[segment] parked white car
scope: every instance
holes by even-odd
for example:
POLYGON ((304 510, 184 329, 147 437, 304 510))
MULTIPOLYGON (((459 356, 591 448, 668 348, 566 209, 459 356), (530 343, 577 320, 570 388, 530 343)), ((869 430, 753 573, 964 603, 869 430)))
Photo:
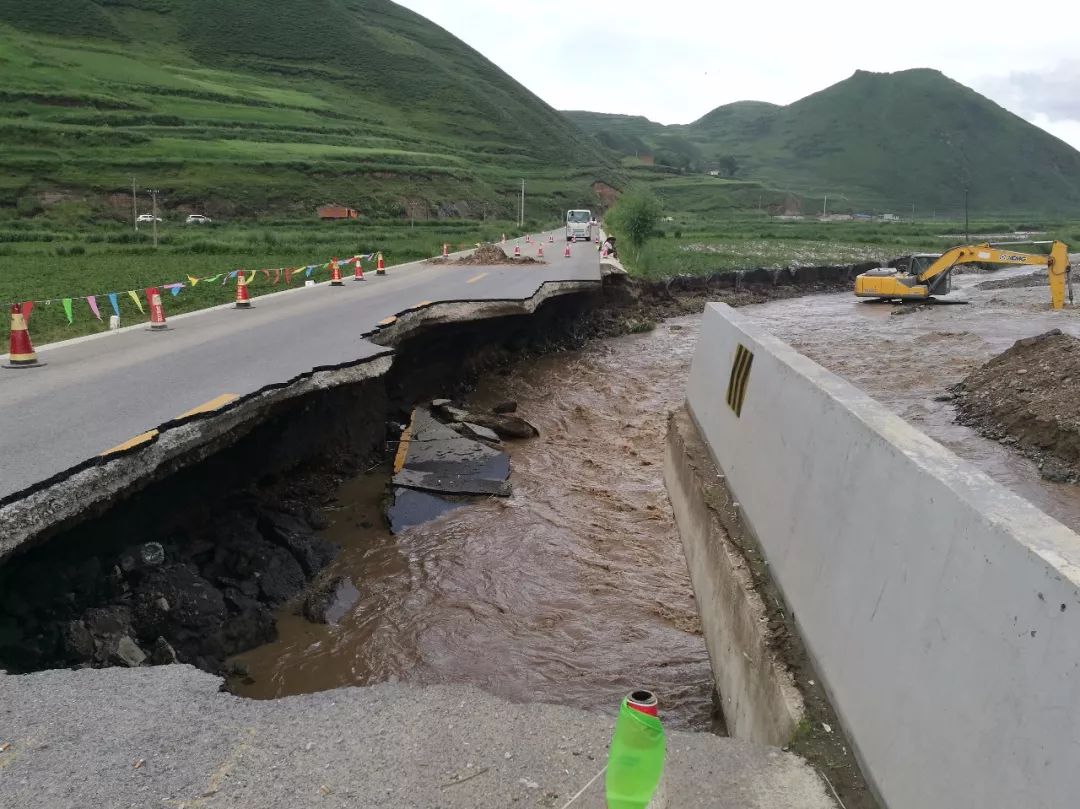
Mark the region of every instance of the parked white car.
MULTIPOLYGON (((136 222, 139 223, 152 223, 155 221, 155 217, 151 214, 142 214, 137 217, 136 222)), ((160 223, 163 220, 157 216, 156 221, 160 223)))
POLYGON ((206 216, 198 214, 189 214, 186 220, 186 224, 211 224, 212 220, 206 216))

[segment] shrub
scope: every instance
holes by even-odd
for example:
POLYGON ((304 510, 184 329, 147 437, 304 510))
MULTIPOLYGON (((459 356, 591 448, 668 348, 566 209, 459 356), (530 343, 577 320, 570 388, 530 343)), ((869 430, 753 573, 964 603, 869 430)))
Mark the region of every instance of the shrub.
POLYGON ((636 248, 644 244, 654 232, 661 216, 661 206, 659 201, 651 191, 641 186, 635 186, 625 193, 612 208, 606 218, 612 229, 636 248))

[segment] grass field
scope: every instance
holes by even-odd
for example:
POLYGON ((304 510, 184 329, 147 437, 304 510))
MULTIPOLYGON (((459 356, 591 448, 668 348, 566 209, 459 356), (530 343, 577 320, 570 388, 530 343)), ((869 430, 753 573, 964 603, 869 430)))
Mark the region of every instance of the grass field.
MULTIPOLYGON (((684 274, 698 275, 744 269, 850 264, 871 261, 884 263, 893 258, 913 252, 942 252, 949 247, 963 243, 964 222, 908 223, 781 221, 762 216, 737 216, 723 222, 693 214, 683 214, 663 222, 658 234, 639 250, 633 250, 620 239, 620 256, 633 276, 654 280, 684 274)), ((1080 222, 1013 223, 987 220, 971 223, 971 242, 977 241, 980 234, 1005 234, 1034 225, 1047 233, 1033 238, 1062 240, 1080 250, 1080 222)), ((1046 249, 1033 247, 1032 253, 1046 249)))
MULTIPOLYGON (((394 224, 369 226, 353 222, 318 223, 277 220, 261 226, 162 227, 159 248, 153 248, 149 229, 138 232, 116 226, 79 230, 47 229, 27 223, 10 223, 0 230, 0 302, 5 304, 2 354, 7 350, 8 311, 11 303, 36 300, 30 327, 34 343, 41 344, 106 330, 112 312, 107 293, 117 293, 123 326, 148 320, 126 293, 134 289, 145 307, 145 288, 180 282, 188 285, 175 297, 161 290, 168 316, 234 301, 235 282, 200 283, 191 288, 187 277, 205 278, 237 269, 253 270, 295 268, 324 263, 330 259, 382 251, 389 266, 437 255, 445 242, 457 249, 517 234, 517 223, 456 221, 417 224, 415 228, 394 224), (95 295, 103 319, 97 321, 83 296, 95 295), (69 323, 62 303, 72 297, 73 323, 69 323)), ((274 274, 257 274, 248 290, 254 297, 286 288, 283 277, 273 286, 274 274)), ((535 231, 553 223, 526 223, 535 231)), ((329 274, 321 269, 315 279, 324 281, 329 274)), ((302 274, 292 280, 293 287, 304 283, 302 274)))

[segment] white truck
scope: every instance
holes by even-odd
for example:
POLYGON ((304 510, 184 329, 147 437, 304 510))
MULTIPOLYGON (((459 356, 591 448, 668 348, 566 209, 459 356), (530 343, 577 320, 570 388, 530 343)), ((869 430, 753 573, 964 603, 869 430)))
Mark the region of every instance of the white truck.
POLYGON ((567 210, 566 219, 566 241, 571 242, 581 240, 592 241, 595 224, 591 211, 586 209, 567 210))

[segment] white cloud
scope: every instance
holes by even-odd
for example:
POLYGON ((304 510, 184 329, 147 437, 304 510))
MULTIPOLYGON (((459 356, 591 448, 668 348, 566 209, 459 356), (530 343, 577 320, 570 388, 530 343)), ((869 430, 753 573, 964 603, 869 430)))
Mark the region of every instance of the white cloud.
POLYGON ((465 40, 554 107, 645 115, 663 123, 686 123, 722 104, 746 98, 786 104, 847 78, 857 69, 890 71, 929 66, 989 95, 992 99, 1080 148, 1080 116, 1063 118, 1053 99, 1076 94, 1075 72, 1060 72, 1075 48, 1080 7, 1067 0, 1029 0, 1023 4, 990 0, 980 3, 974 20, 971 3, 945 0, 907 0, 897 3, 838 0, 825 4, 790 2, 717 3, 698 0, 670 0, 661 4, 613 0, 514 0, 398 0, 465 40), (1045 108, 1029 102, 1043 82, 1065 90, 1047 93, 1045 108))

